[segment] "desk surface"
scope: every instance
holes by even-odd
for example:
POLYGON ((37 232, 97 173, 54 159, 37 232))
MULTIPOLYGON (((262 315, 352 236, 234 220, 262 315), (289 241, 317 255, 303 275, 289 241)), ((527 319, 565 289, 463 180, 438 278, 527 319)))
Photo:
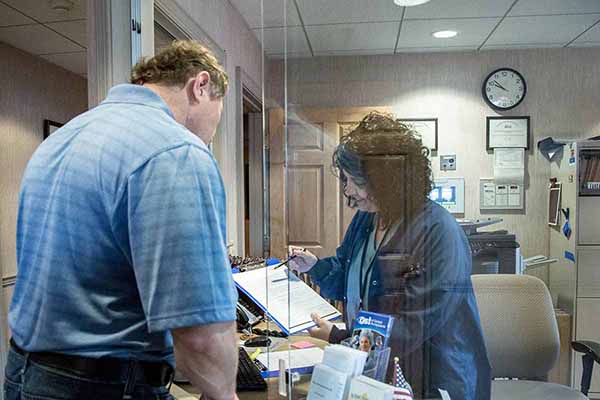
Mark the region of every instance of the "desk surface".
MULTIPOLYGON (((270 378, 266 379, 268 386, 267 391, 251 392, 239 392, 238 396, 240 400, 280 400, 286 397, 278 395, 278 378, 270 378)), ((200 393, 197 389, 190 385, 177 385, 173 384, 171 390, 172 395, 178 400, 194 400, 198 399, 200 393)), ((307 395, 310 382, 310 376, 303 375, 301 381, 295 384, 293 396, 294 399, 301 399, 307 395)), ((319 347, 324 348, 327 342, 312 338, 306 335, 295 335, 290 337, 290 341, 280 346, 276 351, 287 350, 288 344, 300 341, 309 341, 314 343, 319 347)))

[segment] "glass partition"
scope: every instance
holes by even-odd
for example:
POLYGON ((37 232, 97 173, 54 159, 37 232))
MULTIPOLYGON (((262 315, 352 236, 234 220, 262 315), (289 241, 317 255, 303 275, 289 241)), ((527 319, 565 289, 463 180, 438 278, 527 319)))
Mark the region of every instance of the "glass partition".
MULTIPOLYGON (((471 185, 486 175, 461 167, 458 173, 440 173, 439 149, 456 149, 464 139, 438 138, 438 121, 450 118, 456 130, 465 124, 455 113, 457 97, 461 106, 472 106, 471 100, 464 98, 464 81, 452 82, 450 68, 435 63, 457 64, 454 59, 434 55, 399 54, 405 40, 401 22, 406 9, 391 2, 376 1, 365 8, 363 2, 291 1, 282 0, 263 10, 262 42, 265 50, 265 117, 269 139, 270 256, 287 261, 293 275, 287 280, 288 328, 294 325, 294 317, 316 312, 319 326, 289 336, 285 349, 293 360, 298 351, 294 342, 309 342, 329 353, 311 376, 301 374, 299 381, 287 387, 288 398, 306 398, 308 391, 322 384, 329 367, 348 376, 349 383, 357 373, 350 365, 366 353, 361 374, 412 392, 415 398, 440 398, 443 387, 452 387, 452 398, 470 398, 468 392, 481 394, 489 390, 491 374, 471 280, 471 248, 457 217, 479 218, 472 208, 465 209, 465 174, 471 185), (314 290, 316 299, 296 297, 295 277, 314 290), (334 344, 342 344, 358 353, 341 356, 334 344), (455 178, 454 183, 434 182, 434 178, 455 178), (334 307, 337 313, 329 313, 319 299, 334 307), (438 202, 431 193, 438 189, 438 202), (272 14, 279 9, 279 19, 272 14)), ((473 143, 486 149, 481 137, 473 143)), ((269 271, 266 280, 272 282, 273 271, 269 271)))

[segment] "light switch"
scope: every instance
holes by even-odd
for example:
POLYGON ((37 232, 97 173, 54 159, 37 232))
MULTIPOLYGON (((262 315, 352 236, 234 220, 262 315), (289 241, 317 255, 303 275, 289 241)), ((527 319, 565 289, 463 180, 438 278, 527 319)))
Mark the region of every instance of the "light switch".
POLYGON ((456 155, 443 155, 441 156, 440 157, 440 169, 443 171, 452 171, 456 170, 456 155))

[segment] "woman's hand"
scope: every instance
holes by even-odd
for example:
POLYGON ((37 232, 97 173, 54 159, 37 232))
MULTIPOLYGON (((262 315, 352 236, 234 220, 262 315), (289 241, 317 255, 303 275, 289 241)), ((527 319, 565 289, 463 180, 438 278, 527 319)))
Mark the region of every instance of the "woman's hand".
POLYGON ((308 330, 310 336, 319 339, 326 341, 330 341, 329 340, 330 335, 333 328, 333 324, 329 321, 321 318, 318 314, 312 312, 311 318, 317 326, 308 330))
POLYGON ((319 259, 309 251, 303 248, 295 246, 289 246, 288 252, 290 256, 294 256, 294 258, 290 260, 288 264, 290 269, 300 272, 309 272, 319 259))

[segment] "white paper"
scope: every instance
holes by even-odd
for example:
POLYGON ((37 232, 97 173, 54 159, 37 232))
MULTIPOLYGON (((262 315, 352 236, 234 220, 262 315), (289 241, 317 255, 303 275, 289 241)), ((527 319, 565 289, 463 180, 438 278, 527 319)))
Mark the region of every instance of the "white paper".
POLYGON ((494 151, 494 180, 496 184, 524 184, 525 166, 524 148, 496 148, 494 151))
POLYGON ((307 400, 342 400, 346 399, 349 386, 349 382, 350 376, 323 364, 316 365, 311 378, 311 382, 307 400))
POLYGON ((496 185, 492 182, 488 183, 484 183, 483 192, 483 203, 485 207, 495 206, 496 204, 496 185))
POLYGON ((508 205, 511 206, 519 206, 521 203, 521 193, 522 187, 518 185, 509 185, 509 187, 508 192, 509 190, 508 205))
POLYGON ((368 353, 342 345, 328 345, 325 349, 323 357, 323 363, 342 372, 355 376, 362 374, 365 366, 368 355, 368 353))
POLYGON ((302 331, 315 326, 311 319, 310 314, 315 313, 328 320, 337 318, 341 315, 338 310, 329 303, 300 279, 288 270, 285 266, 275 269, 275 265, 270 267, 257 269, 246 272, 233 274, 234 280, 239 287, 264 307, 271 317, 283 328, 292 334, 302 331))
MULTIPOLYGON (((389 400, 393 399, 396 388, 392 386, 361 375, 352 379, 351 381, 348 400, 389 400)), ((404 399, 410 397, 407 395, 398 395, 398 399, 404 399)))
POLYGON ((279 367, 279 360, 285 360, 286 364, 286 368, 291 368, 289 369, 312 367, 319 363, 322 361, 324 352, 321 348, 316 347, 314 348, 302 349, 286 351, 281 351, 266 353, 262 353, 257 356, 257 360, 261 362, 269 371, 276 371, 279 367))
POLYGON ((528 144, 528 121, 525 119, 514 119, 508 120, 505 119, 501 120, 490 120, 489 147, 494 148, 510 147, 513 148, 526 148, 528 144))

